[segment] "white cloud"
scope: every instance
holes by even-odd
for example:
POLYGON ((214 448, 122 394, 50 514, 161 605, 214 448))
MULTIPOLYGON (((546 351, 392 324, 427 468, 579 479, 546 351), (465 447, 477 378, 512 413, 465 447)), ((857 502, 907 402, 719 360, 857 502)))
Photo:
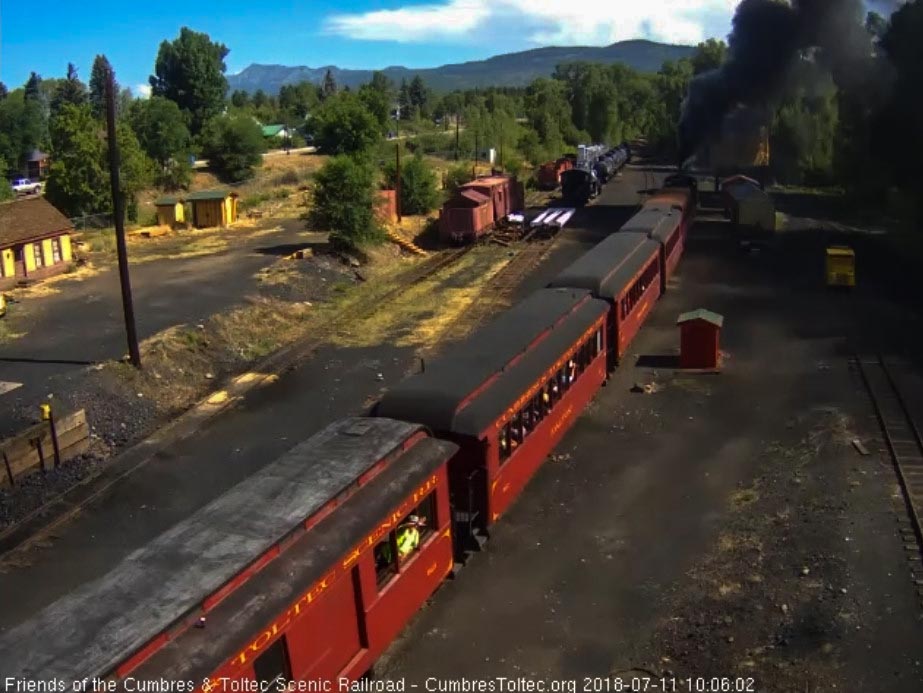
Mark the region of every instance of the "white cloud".
POLYGON ((358 40, 394 41, 407 43, 443 40, 467 43, 478 43, 506 36, 511 42, 541 45, 606 44, 635 37, 675 43, 695 43, 726 29, 738 0, 606 0, 590 3, 573 0, 446 0, 440 3, 405 6, 397 9, 333 15, 324 24, 326 32, 358 40))
POLYGON ((138 97, 142 99, 146 99, 150 98, 152 91, 152 87, 148 84, 141 83, 135 86, 134 90, 138 97))

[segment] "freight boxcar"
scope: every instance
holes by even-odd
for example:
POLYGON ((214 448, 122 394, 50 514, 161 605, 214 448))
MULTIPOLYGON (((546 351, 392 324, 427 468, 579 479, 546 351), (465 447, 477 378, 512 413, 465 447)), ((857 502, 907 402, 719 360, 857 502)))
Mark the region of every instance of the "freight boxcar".
POLYGON ((573 168, 573 160, 567 157, 563 157, 553 162, 547 162, 540 167, 537 174, 537 181, 540 188, 546 190, 553 190, 560 186, 562 173, 573 168))
POLYGON ((522 210, 524 205, 524 188, 518 180, 509 176, 489 176, 476 179, 460 187, 458 193, 445 203, 440 215, 440 235, 446 242, 471 242, 494 228, 497 222, 505 218, 510 214, 522 210))
POLYGON ((660 260, 660 244, 641 235, 616 233, 610 236, 567 268, 549 284, 553 287, 569 287, 590 290, 595 297, 606 300, 610 306, 607 328, 607 343, 609 347, 608 368, 613 369, 624 355, 662 291, 660 260))
POLYGON ((490 197, 472 189, 461 189, 452 199, 446 202, 440 213, 439 225, 441 238, 445 242, 454 244, 472 242, 492 228, 494 216, 493 205, 490 197))
POLYGON ((470 538, 464 549, 476 547, 486 535, 491 525, 503 514, 606 378, 604 329, 608 306, 585 291, 569 289, 540 290, 506 312, 502 317, 453 347, 441 358, 386 393, 375 409, 375 414, 417 422, 460 445, 460 451, 450 464, 450 483, 458 539, 470 538))
POLYGON ((361 677, 453 567, 446 465, 457 446, 431 438, 421 426, 392 420, 365 418, 336 422, 129 556, 112 571, 57 600, 26 621, 7 628, 0 637, 0 667, 6 675, 36 680, 103 678, 193 682, 195 689, 208 693, 205 677, 255 680, 267 686, 274 681, 355 679, 361 677), (394 532, 411 514, 427 519, 418 548, 401 559, 394 532))

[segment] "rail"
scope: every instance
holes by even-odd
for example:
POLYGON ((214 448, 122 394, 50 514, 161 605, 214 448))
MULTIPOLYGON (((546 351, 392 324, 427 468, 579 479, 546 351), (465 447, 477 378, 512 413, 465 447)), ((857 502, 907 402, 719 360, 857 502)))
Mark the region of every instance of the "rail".
POLYGON ((883 356, 879 354, 872 357, 856 355, 854 360, 872 404, 901 489, 904 506, 911 523, 919 554, 923 559, 923 525, 921 521, 921 504, 923 500, 923 439, 896 381, 883 356))

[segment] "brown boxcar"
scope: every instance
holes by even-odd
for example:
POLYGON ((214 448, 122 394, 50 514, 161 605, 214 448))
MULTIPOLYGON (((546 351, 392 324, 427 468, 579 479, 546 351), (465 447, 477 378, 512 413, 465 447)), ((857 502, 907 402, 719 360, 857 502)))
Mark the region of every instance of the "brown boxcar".
POLYGON ((447 351, 445 355, 385 394, 376 409, 376 414, 420 423, 462 447, 448 467, 458 542, 469 538, 473 544, 503 514, 605 380, 605 323, 608 304, 593 298, 586 290, 544 289, 508 310, 503 316, 447 351))
POLYGON ((8 675, 76 681, 90 678, 190 681, 205 693, 212 689, 206 682, 225 677, 266 683, 280 679, 338 680, 359 678, 454 566, 446 467, 457 446, 431 438, 419 425, 385 419, 363 418, 337 421, 126 558, 113 571, 50 604, 28 621, 7 628, 0 638, 0 666, 8 675), (394 533, 411 513, 428 519, 417 549, 401 559, 394 533))
POLYGON ((569 287, 590 290, 594 296, 610 303, 607 339, 609 346, 608 368, 613 369, 625 353, 661 293, 660 244, 640 234, 617 233, 611 235, 566 269, 551 282, 551 287, 569 287))
POLYGON ((473 242, 481 235, 491 229, 494 217, 493 206, 490 197, 476 190, 463 188, 451 199, 445 203, 440 213, 440 235, 444 242, 453 243, 473 242))

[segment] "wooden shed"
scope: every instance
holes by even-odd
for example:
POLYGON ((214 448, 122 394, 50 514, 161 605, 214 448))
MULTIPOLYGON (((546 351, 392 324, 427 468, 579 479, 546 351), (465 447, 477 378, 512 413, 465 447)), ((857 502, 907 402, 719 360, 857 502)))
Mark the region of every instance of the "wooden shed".
POLYGON ((714 369, 718 367, 720 354, 719 345, 720 331, 723 325, 723 316, 704 309, 699 309, 679 315, 677 322, 681 333, 681 344, 680 367, 691 369, 714 369))
POLYGON ((238 197, 236 193, 220 190, 193 192, 185 198, 192 204, 192 224, 197 228, 226 227, 238 220, 238 197))
POLYGON ((738 232, 745 236, 761 237, 770 236, 776 231, 775 207, 771 198, 759 185, 755 180, 744 176, 735 176, 722 182, 722 192, 727 213, 738 232))
POLYGON ((185 216, 185 200, 181 198, 169 196, 165 196, 155 201, 154 203, 156 210, 158 225, 174 228, 186 225, 185 216))

